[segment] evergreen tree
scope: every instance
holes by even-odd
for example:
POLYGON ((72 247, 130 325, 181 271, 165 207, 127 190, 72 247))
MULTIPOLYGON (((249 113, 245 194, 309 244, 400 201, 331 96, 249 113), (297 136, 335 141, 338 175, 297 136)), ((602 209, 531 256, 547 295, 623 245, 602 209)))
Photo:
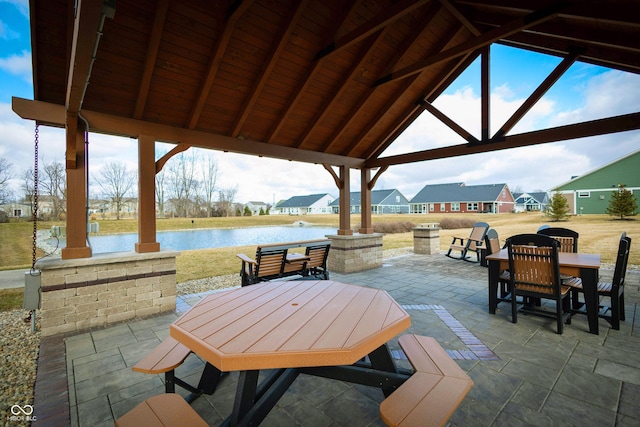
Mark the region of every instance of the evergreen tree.
POLYGON ((248 206, 245 206, 244 209, 243 216, 252 216, 252 213, 248 206))
POLYGON ((626 216, 636 215, 638 206, 635 196, 630 191, 626 189, 624 184, 619 184, 617 190, 612 192, 609 204, 606 210, 607 213, 613 216, 619 216, 621 220, 626 216))
POLYGON ((550 202, 547 206, 547 215, 551 217, 553 221, 559 221, 563 219, 568 218, 569 214, 569 207, 567 199, 563 196, 556 190, 552 197, 550 202))

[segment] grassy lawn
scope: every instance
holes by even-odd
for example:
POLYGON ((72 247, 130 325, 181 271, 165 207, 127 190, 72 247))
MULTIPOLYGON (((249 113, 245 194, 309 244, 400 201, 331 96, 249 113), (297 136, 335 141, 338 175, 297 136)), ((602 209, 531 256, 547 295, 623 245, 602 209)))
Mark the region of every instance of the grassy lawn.
MULTIPOLYGON (((485 221, 498 231, 501 242, 510 235, 529 232, 535 233, 540 225, 546 224, 574 229, 580 233, 579 244, 581 253, 601 253, 603 262, 613 262, 620 233, 625 230, 632 237, 640 235, 640 220, 615 220, 605 215, 588 215, 572 217, 569 221, 553 223, 539 213, 514 214, 430 215, 382 215, 373 217, 373 223, 386 222, 410 222, 416 224, 434 222, 439 222, 445 218, 457 217, 478 221, 485 221)), ((212 276, 237 273, 241 265, 235 254, 242 253, 254 256, 255 246, 184 251, 177 257, 177 282, 212 276)), ((291 224, 295 221, 305 221, 315 225, 338 227, 338 215, 283 216, 285 215, 217 218, 177 218, 157 220, 157 230, 175 230, 195 228, 226 228, 291 224)), ((32 223, 16 223, 0 224, 0 269, 28 268, 31 264, 32 249, 32 223)), ((100 226, 100 234, 126 233, 137 232, 137 218, 118 220, 97 220, 100 226)), ((384 249, 389 249, 414 246, 412 232, 393 234, 386 234, 383 240, 384 249)), ((468 237, 471 228, 440 230, 440 250, 447 250, 453 235, 468 237)), ((631 249, 629 264, 640 265, 640 251, 631 249)), ((352 227, 357 227, 360 221, 359 215, 353 215, 351 221, 352 227)), ((60 223, 41 223, 38 228, 43 230, 60 223)), ((38 250, 38 257, 43 254, 38 250)), ((122 248, 129 251, 133 248, 122 248)))

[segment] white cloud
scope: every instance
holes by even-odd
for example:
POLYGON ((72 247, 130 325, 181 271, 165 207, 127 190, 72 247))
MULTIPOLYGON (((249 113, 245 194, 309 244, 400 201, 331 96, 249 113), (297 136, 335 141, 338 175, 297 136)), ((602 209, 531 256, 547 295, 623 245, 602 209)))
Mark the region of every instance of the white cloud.
POLYGON ((12 55, 6 58, 0 58, 0 70, 4 71, 7 73, 20 77, 31 85, 32 81, 32 61, 30 52, 24 51, 18 55, 12 55))
POLYGON ((29 16, 29 0, 0 0, 0 3, 6 3, 14 5, 22 15, 28 18, 29 16))

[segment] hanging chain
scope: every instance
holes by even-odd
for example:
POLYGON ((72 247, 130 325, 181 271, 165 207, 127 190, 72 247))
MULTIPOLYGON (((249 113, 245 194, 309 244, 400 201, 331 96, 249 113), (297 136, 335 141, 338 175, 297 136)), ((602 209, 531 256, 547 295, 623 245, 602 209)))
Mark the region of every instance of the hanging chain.
POLYGON ((38 207, 38 152, 39 130, 39 124, 36 123, 35 131, 34 146, 34 177, 33 200, 33 238, 32 261, 32 269, 35 269, 36 260, 37 238, 37 229, 38 207))

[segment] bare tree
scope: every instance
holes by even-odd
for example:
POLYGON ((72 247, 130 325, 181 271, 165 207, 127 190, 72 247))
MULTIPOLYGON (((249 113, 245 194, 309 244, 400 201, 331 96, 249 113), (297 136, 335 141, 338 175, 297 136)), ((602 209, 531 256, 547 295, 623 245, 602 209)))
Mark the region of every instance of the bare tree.
POLYGON ((220 209, 223 213, 225 217, 232 216, 233 210, 233 205, 234 201, 237 191, 237 184, 236 186, 230 187, 219 191, 219 203, 220 209))
POLYGON ((54 219, 58 219, 60 215, 66 212, 66 181, 64 165, 60 162, 54 162, 45 162, 42 170, 39 170, 39 188, 43 189, 38 193, 49 197, 51 205, 51 217, 54 219))
POLYGON ((217 189, 216 185, 219 173, 217 160, 213 155, 209 153, 201 164, 202 168, 202 181, 201 190, 204 194, 203 197, 207 212, 207 216, 212 216, 214 195, 217 189))
POLYGON ((0 203, 4 203, 8 202, 11 197, 11 192, 9 186, 9 181, 12 177, 12 169, 13 165, 9 161, 4 158, 0 158, 0 203))
POLYGON ((187 216, 192 212, 192 208, 194 203, 196 190, 198 185, 195 172, 195 165, 197 161, 197 155, 193 150, 188 154, 183 152, 175 156, 168 162, 167 179, 169 195, 173 201, 174 205, 174 210, 178 216, 187 216))
POLYGON ((123 205, 137 179, 135 172, 127 171, 126 163, 118 162, 105 163, 100 172, 100 177, 95 179, 108 199, 109 198, 112 204, 115 208, 117 220, 121 219, 120 215, 123 205))

